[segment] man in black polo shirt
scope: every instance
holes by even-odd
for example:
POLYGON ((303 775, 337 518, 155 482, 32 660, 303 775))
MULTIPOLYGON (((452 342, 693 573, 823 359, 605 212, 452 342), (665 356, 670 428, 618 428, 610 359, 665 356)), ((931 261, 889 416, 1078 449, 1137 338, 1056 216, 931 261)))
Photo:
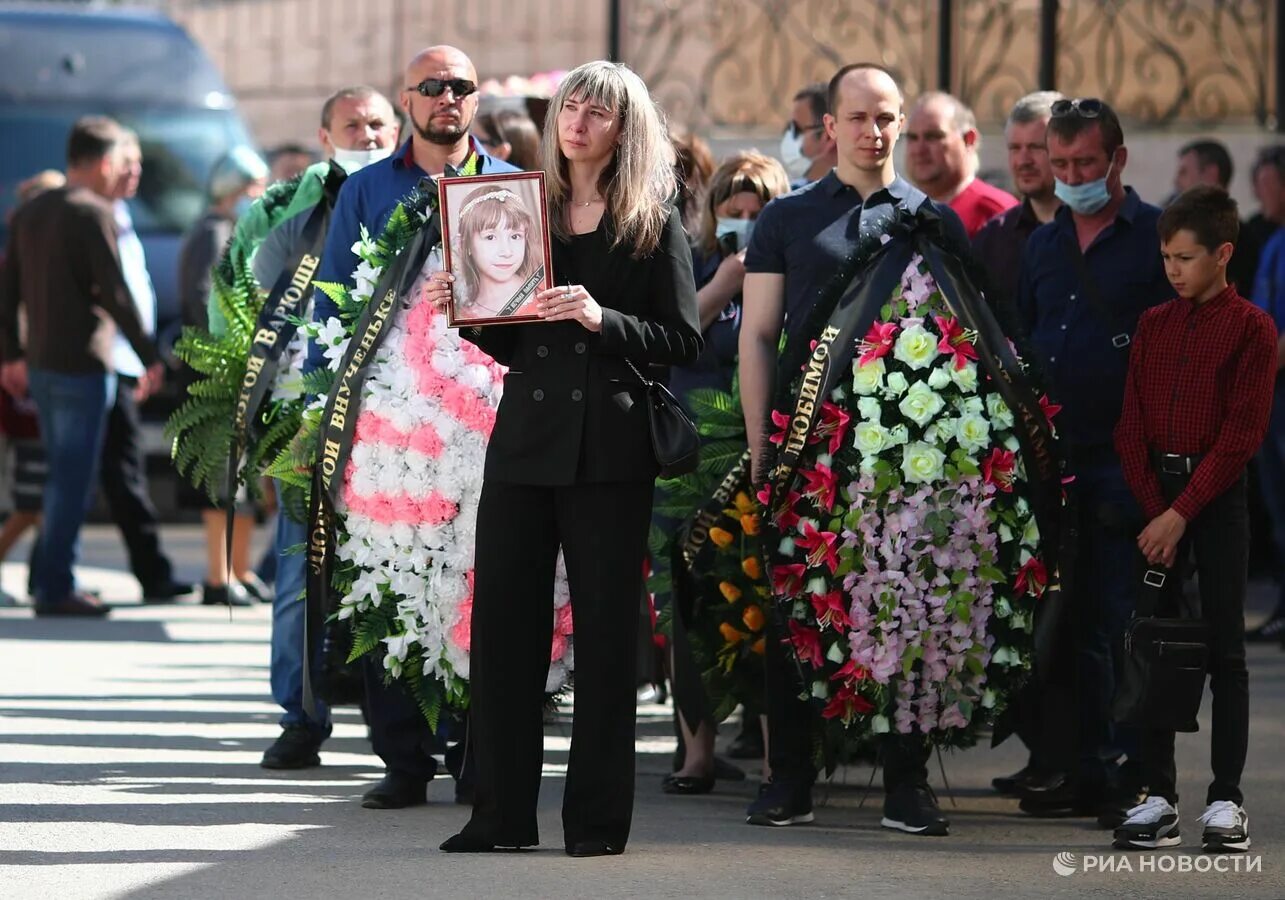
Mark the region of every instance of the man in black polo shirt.
MULTIPOLYGON (((804 331, 812 304, 855 247, 854 234, 864 198, 904 202, 916 192, 895 173, 892 153, 904 123, 904 99, 889 72, 871 63, 841 68, 829 84, 825 129, 838 145, 837 167, 816 182, 770 202, 759 216, 746 256, 743 323, 739 342, 741 395, 756 485, 765 479, 767 420, 776 383, 777 349, 783 329, 788 339, 808 339, 804 331)), ((769 633, 765 649, 770 778, 748 811, 748 822, 760 825, 788 825, 812 821, 811 789, 816 774, 812 759, 813 712, 800 695, 797 670, 784 654, 780 633, 769 633)), ((927 786, 928 745, 921 737, 897 736, 885 745, 885 826, 917 834, 946 834, 948 826, 927 786)), ((962 252, 967 252, 967 239, 958 217, 946 207, 925 199, 941 217, 962 252)), ((769 631, 776 629, 775 617, 768 616, 769 631)))

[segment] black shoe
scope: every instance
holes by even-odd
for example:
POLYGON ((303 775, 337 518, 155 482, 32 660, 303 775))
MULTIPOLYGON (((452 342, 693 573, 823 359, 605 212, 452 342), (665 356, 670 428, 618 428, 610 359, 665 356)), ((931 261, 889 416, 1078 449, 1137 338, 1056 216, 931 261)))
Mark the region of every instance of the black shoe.
POLYGON ((240 579, 239 583, 249 597, 261 603, 272 603, 274 599, 273 590, 251 571, 244 579, 240 579))
POLYGON ((84 617, 95 618, 107 616, 112 609, 105 605, 97 595, 83 591, 70 594, 57 601, 45 602, 37 601, 34 606, 34 614, 38 617, 84 617))
POLYGON ((1246 632, 1245 637, 1246 642, 1253 642, 1258 643, 1285 640, 1285 616, 1274 616, 1262 624, 1246 632))
POLYGON ((462 832, 450 837, 440 844, 439 849, 447 853, 481 853, 494 852, 497 848, 495 844, 469 836, 462 832))
POLYGON ((157 604, 168 604, 177 602, 194 594, 196 589, 193 584, 170 581, 156 585, 145 587, 143 593, 143 603, 148 605, 157 604))
POLYGON ((1000 795, 1021 797, 1035 794, 1044 794, 1060 786, 1066 779, 1066 774, 1058 772, 1048 772, 1036 766, 1028 764, 1019 771, 1007 776, 1002 776, 992 779, 992 786, 1000 795))
POLYGON ((684 795, 697 795, 710 793, 716 782, 715 776, 680 776, 671 772, 663 778, 661 786, 662 791, 667 794, 684 795))
POLYGON ((313 767, 321 765, 318 749, 331 733, 331 729, 328 725, 322 734, 301 723, 283 725, 283 731, 271 747, 266 750, 260 764, 265 769, 300 769, 313 767))
POLYGON ((426 788, 428 780, 389 770, 381 781, 377 783, 363 795, 361 807, 369 809, 397 809, 426 804, 426 788))
POLYGON ((1248 827, 1248 815, 1242 807, 1231 801, 1215 801, 1208 806, 1199 819, 1204 826, 1202 837, 1202 849, 1210 853, 1246 852, 1251 845, 1248 827))
POLYGON ((764 755, 764 748, 761 731, 757 733, 751 732, 743 732, 734 739, 728 746, 725 755, 730 759, 749 759, 754 760, 761 759, 764 755))
POLYGON ((814 821, 810 787, 800 787, 787 782, 774 780, 762 785, 758 797, 747 809, 747 823, 752 825, 771 826, 785 826, 810 823, 814 821))
POLYGON ((941 812, 933 792, 926 784, 913 785, 902 785, 886 795, 881 823, 883 827, 916 835, 935 836, 946 836, 949 832, 949 822, 941 812))
POLYGON ((1120 849, 1156 849, 1176 846, 1181 843, 1178 810, 1162 797, 1152 796, 1142 803, 1128 810, 1122 823, 1114 829, 1113 846, 1120 849))
POLYGON ((591 840, 578 842, 566 848, 567 855, 572 857, 583 858, 610 855, 618 855, 623 853, 623 847, 618 847, 606 841, 591 840))
POLYGON ((236 584, 217 586, 212 586, 207 583, 202 586, 202 605, 224 605, 238 607, 246 607, 254 604, 241 586, 236 584))
POLYGON ((1064 777, 1059 781, 1052 781, 1038 785, 1034 784, 1023 790, 1019 808, 1023 813, 1040 818, 1092 817, 1097 815, 1102 805, 1101 794, 1092 795, 1081 790, 1080 786, 1069 778, 1064 777))

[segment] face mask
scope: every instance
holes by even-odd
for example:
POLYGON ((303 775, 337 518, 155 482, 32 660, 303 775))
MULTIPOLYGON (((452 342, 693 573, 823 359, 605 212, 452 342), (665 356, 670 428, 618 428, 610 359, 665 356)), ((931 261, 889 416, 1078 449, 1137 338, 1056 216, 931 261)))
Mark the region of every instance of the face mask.
POLYGON ((791 181, 804 178, 813 161, 802 153, 803 133, 793 134, 791 129, 787 129, 784 133, 781 140, 779 154, 791 181))
POLYGON ((1110 200, 1110 194, 1107 184, 1113 165, 1113 160, 1106 174, 1103 178, 1073 186, 1055 178, 1055 195, 1074 212, 1083 215, 1092 215, 1105 207, 1110 200))
POLYGON ((349 174, 353 173, 369 165, 389 157, 392 153, 392 148, 376 148, 365 150, 348 150, 335 147, 333 157, 334 161, 349 174))
POLYGON ((716 238, 719 243, 724 243, 724 238, 729 235, 735 235, 734 251, 738 251, 748 246, 754 223, 753 220, 734 218, 717 218, 716 223, 716 238))

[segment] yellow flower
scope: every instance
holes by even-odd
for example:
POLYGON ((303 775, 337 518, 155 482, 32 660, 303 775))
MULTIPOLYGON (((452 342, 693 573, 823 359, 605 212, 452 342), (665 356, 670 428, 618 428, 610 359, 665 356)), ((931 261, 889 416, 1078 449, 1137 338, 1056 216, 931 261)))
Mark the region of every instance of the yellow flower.
POLYGON ((722 581, 719 586, 720 591, 725 598, 730 603, 734 603, 743 596, 741 590, 734 584, 728 581, 722 581))
POLYGON ((742 514, 740 520, 741 526, 744 533, 751 536, 759 534, 760 520, 758 514, 742 514))
POLYGON ((753 633, 757 633, 762 630, 764 623, 764 615, 760 607, 756 605, 751 605, 745 611, 742 617, 742 620, 746 626, 753 633))
POLYGON ((734 501, 737 511, 742 515, 755 512, 756 508, 755 501, 751 499, 746 492, 742 491, 737 493, 734 501))
POLYGON ((742 560, 741 568, 745 575, 754 580, 759 580, 762 575, 761 567, 757 557, 747 557, 742 560))
POLYGON ((751 645, 752 652, 759 655, 763 655, 765 651, 765 637, 761 637, 751 645))
POLYGON ((733 542, 734 536, 729 532, 716 526, 709 529, 709 537, 719 548, 726 548, 733 542))
POLYGON ((719 625, 720 632, 724 639, 726 644, 733 645, 744 639, 745 634, 729 623, 725 622, 719 625))

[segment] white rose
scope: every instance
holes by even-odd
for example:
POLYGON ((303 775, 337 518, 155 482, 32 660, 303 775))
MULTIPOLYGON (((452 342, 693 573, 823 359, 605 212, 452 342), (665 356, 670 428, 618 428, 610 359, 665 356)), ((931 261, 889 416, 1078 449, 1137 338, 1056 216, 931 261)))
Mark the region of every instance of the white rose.
POLYGON ((906 445, 901 469, 907 482, 918 483, 929 483, 942 477, 946 455, 936 447, 920 440, 906 445))
POLYGON ((990 426, 986 419, 979 415, 969 415, 960 417, 956 436, 960 446, 971 453, 980 450, 989 445, 990 439, 990 426))
POLYGON ((917 370, 928 367, 940 354, 938 347, 938 339, 920 325, 916 324, 903 329, 897 337, 893 351, 896 358, 911 368, 917 370))
POLYGON ((997 428, 1006 429, 1013 427, 1014 423, 1014 418, 1004 399, 998 394, 991 394, 986 399, 987 408, 990 418, 997 428))
POLYGON ((869 395, 875 393, 883 387, 883 377, 886 371, 886 366, 882 358, 877 358, 864 365, 860 365, 854 359, 853 368, 853 390, 860 395, 869 395))
POLYGON ((967 393, 975 392, 977 388, 977 380, 978 372, 976 364, 969 362, 961 369, 955 368, 953 364, 949 366, 948 372, 951 379, 960 390, 967 393))
POLYGON ((897 424, 890 429, 889 434, 889 441, 890 445, 897 446, 904 445, 909 442, 909 435, 908 428, 903 424, 897 424))
POLYGON ((908 389, 905 397, 901 401, 898 408, 906 417, 922 427, 941 411, 945 405, 944 400, 926 384, 922 382, 917 382, 908 389))
POLYGON ((929 376, 927 384, 935 390, 940 390, 952 382, 949 374, 944 367, 935 367, 929 376))
POLYGON ((908 382, 905 376, 899 372, 894 372, 887 376, 886 380, 887 396, 892 397, 899 396, 908 389, 908 382))
POLYGON ((854 445, 862 454, 866 458, 875 456, 883 451, 891 445, 889 431, 877 422, 863 421, 854 428, 854 445))
POLYGON ((954 405, 961 415, 976 415, 980 416, 984 414, 985 408, 983 401, 980 397, 975 396, 966 398, 956 398, 954 405))
POLYGON ((863 418, 876 422, 880 420, 882 411, 882 403, 877 399, 873 397, 863 397, 858 402, 858 410, 863 418))

